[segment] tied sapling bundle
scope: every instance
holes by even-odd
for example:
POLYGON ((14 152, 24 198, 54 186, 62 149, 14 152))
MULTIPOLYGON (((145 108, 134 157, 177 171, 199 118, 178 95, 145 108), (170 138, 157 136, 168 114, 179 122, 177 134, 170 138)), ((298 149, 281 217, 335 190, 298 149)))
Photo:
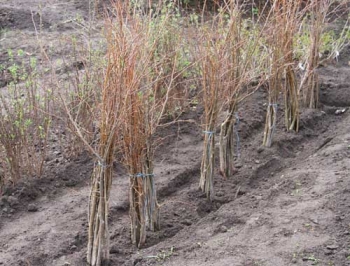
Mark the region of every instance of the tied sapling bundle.
POLYGON ((299 125, 299 99, 296 76, 294 66, 294 60, 293 55, 296 30, 302 19, 303 13, 303 1, 274 0, 270 12, 267 19, 268 29, 266 33, 267 39, 267 45, 266 49, 269 51, 270 57, 267 62, 269 91, 268 104, 263 144, 268 147, 272 146, 272 141, 277 122, 278 97, 284 86, 285 119, 285 123, 287 130, 291 130, 298 131, 299 125))
POLYGON ((227 13, 230 14, 229 19, 225 28, 225 47, 228 56, 222 64, 227 66, 228 72, 223 78, 226 80, 224 89, 224 94, 228 108, 226 117, 221 126, 219 145, 220 149, 220 172, 222 176, 227 177, 231 176, 234 172, 233 161, 235 156, 240 157, 238 132, 239 116, 237 111, 239 103, 256 90, 260 86, 260 82, 253 88, 249 87, 249 84, 259 79, 258 75, 262 75, 259 71, 262 67, 264 55, 259 49, 260 38, 261 31, 258 26, 260 22, 258 18, 256 23, 249 19, 243 19, 242 16, 244 7, 232 1, 230 8, 227 13), (236 155, 234 150, 236 142, 236 155))
POLYGON ((276 128, 277 120, 278 99, 279 95, 282 90, 282 80, 284 63, 283 54, 283 48, 281 44, 282 36, 283 34, 278 23, 282 21, 280 16, 283 11, 279 1, 275 0, 273 3, 271 14, 268 18, 269 27, 268 28, 268 32, 266 33, 267 39, 267 47, 270 57, 267 61, 268 75, 268 102, 267 111, 263 141, 263 145, 269 147, 272 145, 272 141, 274 133, 276 128))
POLYGON ((328 15, 328 10, 330 7, 330 1, 326 0, 327 1, 312 0, 309 6, 310 12, 310 29, 309 34, 310 42, 307 51, 306 67, 304 75, 300 83, 299 90, 301 92, 303 105, 308 108, 317 108, 319 99, 319 92, 318 75, 315 69, 319 66, 320 60, 319 54, 320 56, 321 37, 323 29, 325 25, 326 16, 328 15))
POLYGON ((175 86, 174 81, 176 77, 175 71, 176 59, 172 58, 177 56, 177 52, 165 54, 158 50, 160 46, 159 42, 163 38, 155 38, 154 23, 157 23, 157 18, 134 13, 131 19, 128 15, 123 17, 123 6, 116 4, 115 8, 119 18, 118 23, 115 27, 115 34, 113 39, 114 55, 118 60, 123 73, 119 82, 123 89, 121 95, 123 103, 120 132, 119 136, 122 149, 123 162, 127 169, 130 177, 130 203, 131 235, 132 243, 138 247, 142 247, 146 240, 146 227, 153 231, 159 229, 159 206, 157 202, 156 190, 153 169, 154 151, 157 139, 154 134, 164 114, 171 90, 175 86), (162 70, 162 66, 171 67, 167 76, 162 70), (165 93, 157 93, 162 89, 165 93), (168 62, 174 62, 171 66, 168 62))
POLYGON ((294 60, 293 56, 294 48, 294 42, 297 30, 301 22, 306 9, 302 7, 303 1, 299 0, 293 1, 283 0, 275 4, 274 10, 277 22, 276 26, 280 32, 281 36, 281 39, 276 40, 281 47, 284 57, 284 64, 283 65, 285 78, 284 85, 285 124, 287 130, 293 130, 297 132, 299 128, 299 100, 298 87, 294 65, 294 60))
POLYGON ((99 121, 100 137, 98 142, 96 151, 88 144, 77 127, 77 131, 85 143, 97 158, 97 163, 93 169, 92 178, 92 187, 90 196, 89 211, 89 230, 88 239, 87 260, 90 266, 99 266, 109 262, 109 237, 108 224, 109 202, 110 193, 112 182, 113 162, 117 144, 116 132, 120 125, 120 121, 122 106, 121 96, 123 92, 123 84, 120 82, 123 77, 123 72, 119 58, 115 56, 115 48, 113 44, 113 32, 111 27, 106 27, 107 49, 107 64, 105 72, 104 84, 102 88, 101 111, 99 121))
POLYGON ((146 146, 148 134, 145 122, 144 101, 144 93, 146 89, 142 84, 146 77, 146 72, 149 65, 150 55, 146 55, 145 46, 147 40, 145 34, 145 26, 142 22, 142 18, 136 15, 129 26, 127 22, 128 16, 123 17, 123 6, 115 4, 115 8, 118 16, 118 21, 114 26, 115 35, 113 37, 114 55, 120 63, 122 92, 121 95, 124 106, 119 136, 121 142, 123 162, 127 169, 130 177, 130 186, 129 190, 131 229, 131 235, 132 243, 138 247, 142 246, 146 239, 146 222, 147 218, 146 195, 145 187, 148 180, 153 177, 153 171, 152 167, 147 160, 148 150, 146 146), (140 89, 144 87, 144 92, 140 89))
POLYGON ((127 104, 124 112, 125 116, 123 120, 123 148, 124 162, 127 167, 130 177, 130 203, 131 233, 132 241, 137 247, 141 247, 144 243, 146 239, 146 226, 148 221, 150 229, 154 230, 159 228, 159 208, 157 202, 154 180, 152 158, 153 160, 153 150, 151 150, 151 142, 150 127, 145 123, 147 118, 147 110, 144 109, 145 105, 144 93, 139 91, 140 86, 128 89, 130 89, 125 102, 127 104))
MULTIPOLYGON (((235 155, 234 150, 235 142, 238 137, 238 129, 233 127, 238 126, 239 117, 237 111, 238 100, 241 83, 241 70, 240 66, 241 54, 241 47, 242 20, 240 10, 237 10, 236 4, 230 13, 230 19, 226 36, 225 44, 229 56, 227 58, 228 62, 224 62, 232 68, 226 76, 228 88, 224 91, 228 99, 228 113, 226 118, 221 125, 219 143, 220 167, 220 172, 224 177, 228 177, 232 175, 234 171, 233 164, 233 160, 235 155)), ((238 145, 237 148, 237 157, 238 153, 238 145)))
POLYGON ((107 55, 106 66, 104 74, 104 79, 101 91, 101 101, 97 109, 101 110, 97 116, 99 129, 99 137, 94 147, 91 146, 84 131, 84 127, 76 121, 74 109, 73 112, 62 95, 61 97, 67 114, 72 127, 75 131, 75 133, 83 143, 86 148, 94 155, 97 160, 92 173, 91 181, 92 182, 89 203, 88 222, 89 220, 88 233, 87 262, 92 266, 100 266, 108 263, 110 258, 109 251, 109 226, 108 222, 109 206, 109 201, 112 182, 113 165, 117 144, 117 130, 120 125, 120 120, 123 101, 122 100, 124 74, 120 57, 115 55, 113 24, 110 20, 106 25, 107 55))
POLYGON ((110 193, 112 182, 113 165, 116 139, 115 134, 117 122, 117 102, 118 97, 115 93, 116 84, 111 84, 107 78, 103 91, 102 100, 100 132, 100 139, 98 145, 98 161, 93 170, 92 177, 92 186, 90 195, 89 212, 89 226, 87 260, 89 264, 98 266, 105 262, 109 262, 109 239, 108 224, 109 202, 110 193))
POLYGON ((304 47, 300 47, 302 55, 301 57, 300 67, 303 73, 298 90, 302 97, 302 103, 307 108, 317 108, 319 100, 319 89, 317 69, 322 63, 322 62, 331 58, 337 59, 341 50, 348 44, 350 37, 350 33, 348 21, 347 21, 338 38, 331 37, 331 35, 324 31, 329 16, 335 16, 337 10, 341 8, 344 4, 339 4, 336 8, 333 4, 334 1, 328 0, 311 0, 308 6, 309 15, 303 20, 304 24, 300 27, 301 31, 298 42, 304 47), (324 48, 328 53, 328 57, 323 53, 324 48))
POLYGON ((228 74, 227 65, 223 64, 228 56, 225 47, 225 40, 221 39, 214 35, 215 31, 214 29, 216 22, 220 23, 224 23, 223 18, 223 14, 219 14, 212 26, 208 28, 204 25, 202 27, 202 43, 199 47, 198 55, 204 56, 198 60, 199 67, 202 77, 201 79, 203 91, 203 98, 205 114, 204 115, 205 124, 204 129, 204 148, 201 166, 200 187, 210 201, 213 199, 214 191, 213 183, 215 154, 215 130, 216 130, 218 114, 221 106, 220 103, 224 86, 224 76, 228 74))

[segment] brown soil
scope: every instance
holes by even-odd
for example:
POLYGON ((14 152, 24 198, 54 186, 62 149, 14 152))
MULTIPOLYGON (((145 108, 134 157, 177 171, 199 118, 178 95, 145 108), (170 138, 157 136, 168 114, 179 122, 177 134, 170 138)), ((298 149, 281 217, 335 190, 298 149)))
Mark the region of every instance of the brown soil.
MULTIPOLYGON (((128 178, 120 165, 116 164, 111 199, 110 230, 111 236, 111 265, 176 265, 245 266, 262 265, 266 266, 289 265, 350 265, 350 211, 350 180, 349 176, 350 136, 348 129, 350 122, 350 112, 335 115, 337 110, 350 107, 350 47, 340 55, 340 60, 320 69, 321 85, 321 107, 316 110, 303 110, 299 134, 284 131, 282 106, 279 110, 279 121, 272 148, 261 148, 266 105, 266 91, 262 88, 240 106, 239 112, 241 120, 239 132, 241 143, 241 157, 234 162, 239 172, 231 178, 223 179, 217 172, 215 178, 215 200, 210 203, 198 189, 199 172, 203 138, 199 123, 179 123, 162 130, 160 134, 166 138, 157 153, 155 167, 159 200, 161 207, 161 231, 148 233, 146 247, 139 251, 131 245, 129 233, 128 198, 128 178)), ((72 160, 65 160, 59 152, 52 152, 45 174, 41 179, 28 179, 22 181, 14 187, 8 187, 0 199, 0 265, 13 266, 39 266, 86 265, 85 260, 87 237, 87 209, 90 176, 94 161, 85 153, 72 160)), ((0 28, 5 29, 1 45, 0 62, 6 64, 7 60, 6 49, 21 49, 40 56, 35 39, 32 17, 31 11, 43 13, 43 35, 52 42, 62 33, 73 34, 76 29, 68 21, 78 14, 87 17, 86 1, 74 0, 50 0, 38 9, 39 0, 0 0, 0 28)), ((203 110, 199 105, 184 113, 180 119, 200 121, 203 110)))

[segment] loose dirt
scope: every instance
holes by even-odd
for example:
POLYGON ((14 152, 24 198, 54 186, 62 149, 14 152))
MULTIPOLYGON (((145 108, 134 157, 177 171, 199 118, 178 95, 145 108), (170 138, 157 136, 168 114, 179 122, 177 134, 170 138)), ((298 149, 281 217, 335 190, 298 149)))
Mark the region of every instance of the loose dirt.
MULTIPOLYGON (((165 138, 156 155, 155 170, 161 214, 161 231, 148 233, 146 247, 140 250, 134 248, 130 241, 128 207, 128 178, 120 165, 116 163, 111 198, 110 230, 111 236, 111 265, 189 265, 226 266, 333 265, 350 265, 350 180, 349 176, 350 136, 348 129, 350 122, 350 75, 350 47, 339 56, 339 61, 332 62, 319 70, 321 81, 321 107, 316 110, 302 110, 300 133, 286 132, 283 125, 283 105, 278 110, 279 121, 271 148, 261 148, 267 100, 267 92, 262 88, 239 107, 241 156, 234 163, 239 172, 226 180, 215 171, 215 200, 209 203, 198 188, 203 139, 199 122, 203 111, 200 105, 191 107, 181 116, 181 120, 193 120, 197 123, 177 123, 161 130, 160 135, 165 138), (345 113, 336 113, 345 108, 345 113)), ((86 265, 85 260, 87 237, 87 207, 90 177, 94 162, 88 154, 84 153, 73 159, 63 159, 61 153, 53 153, 42 179, 25 179, 15 186, 6 188, 0 200, 0 265, 13 266, 39 266, 86 265)), ((48 1, 0 0, 0 27, 2 31, 0 38, 0 63, 7 65, 7 49, 22 49, 40 57, 34 25, 39 13, 43 20, 42 36, 54 47, 60 35, 77 33, 73 20, 79 15, 85 19, 88 14, 87 1, 52 0, 48 1)), ((7 85, 3 74, 0 84, 7 85)), ((64 53, 66 46, 56 53, 64 53)))

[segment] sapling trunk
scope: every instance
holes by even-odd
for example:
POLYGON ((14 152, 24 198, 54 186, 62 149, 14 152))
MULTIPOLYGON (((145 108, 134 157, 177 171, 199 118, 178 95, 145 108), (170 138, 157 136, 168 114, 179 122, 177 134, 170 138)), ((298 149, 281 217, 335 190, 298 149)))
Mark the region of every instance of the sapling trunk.
MULTIPOLYGON (((219 144, 220 164, 220 173, 226 178, 230 176, 234 173, 234 168, 233 163, 235 155, 235 143, 238 145, 237 138, 239 138, 237 128, 236 128, 238 120, 236 104, 233 103, 225 120, 221 125, 219 144)), ((239 147, 237 146, 237 156, 239 156, 238 151, 239 147)))
POLYGON ((131 227, 131 231, 132 243, 138 247, 142 247, 145 242, 146 238, 146 227, 153 231, 159 230, 160 226, 159 207, 157 200, 155 184, 154 179, 153 168, 150 163, 151 162, 146 160, 138 165, 142 165, 141 171, 134 170, 134 174, 130 174, 130 207, 131 227))
POLYGON ((146 238, 146 215, 145 196, 143 192, 144 182, 145 176, 141 173, 136 173, 130 176, 130 207, 131 229, 131 238, 133 244, 140 248, 145 242, 146 238))
POLYGON ((147 220, 148 226, 151 231, 156 231, 160 229, 160 224, 159 205, 158 205, 156 189, 154 178, 153 169, 153 153, 151 145, 151 140, 148 140, 146 145, 145 156, 143 164, 143 172, 145 175, 144 181, 145 198, 145 202, 147 214, 147 220))
POLYGON ((148 225, 150 230, 152 231, 156 231, 160 230, 160 214, 159 207, 157 199, 156 187, 153 174, 149 173, 150 174, 146 174, 145 187, 146 185, 145 191, 146 189, 146 206, 148 214, 148 225))
POLYGON ((130 175, 130 206, 131 228, 132 243, 138 247, 142 247, 146 240, 146 231, 147 227, 153 231, 159 230, 160 226, 159 206, 157 201, 156 190, 153 171, 153 154, 150 146, 144 148, 140 157, 139 158, 139 162, 133 171, 134 173, 130 175))
POLYGON ((279 48, 275 47, 272 57, 272 64, 270 67, 270 77, 268 81, 269 87, 269 101, 267 106, 267 110, 265 126, 263 142, 263 145, 267 147, 271 147, 274 133, 275 133, 277 122, 277 116, 278 104, 277 102, 279 94, 281 91, 281 84, 282 80, 281 75, 281 68, 280 61, 281 57, 279 48))
POLYGON ((286 85, 285 92, 285 123, 287 130, 293 130, 297 132, 299 128, 299 98, 296 77, 295 72, 293 67, 289 65, 287 67, 285 72, 286 76, 285 87, 286 85))
POLYGON ((310 33, 311 44, 307 53, 306 68, 305 75, 301 82, 299 90, 303 90, 302 91, 303 98, 302 98, 304 106, 308 108, 317 108, 319 99, 319 91, 318 76, 316 70, 319 65, 320 61, 319 55, 320 53, 321 39, 322 32, 325 22, 327 16, 330 8, 332 4, 332 1, 328 1, 312 0, 310 6, 311 11, 310 16, 311 20, 310 33))
POLYGON ((304 101, 305 107, 314 109, 317 108, 319 101, 319 91, 318 74, 314 72, 308 76, 306 84, 307 88, 307 89, 304 95, 304 101))
POLYGON ((201 188, 203 192, 205 192, 208 199, 211 200, 213 199, 214 190, 213 181, 214 170, 215 156, 215 132, 213 127, 208 127, 206 131, 204 131, 205 135, 204 142, 204 148, 201 166, 200 188, 201 188))
POLYGON ((109 261, 109 240, 108 223, 109 201, 110 192, 112 180, 112 173, 113 155, 111 154, 106 162, 98 162, 94 169, 92 176, 92 187, 90 195, 89 219, 87 262, 92 266, 100 266, 109 261))
POLYGON ((272 143, 273 136, 276 128, 277 118, 277 103, 275 102, 270 102, 268 105, 267 110, 267 114, 266 118, 264 136, 263 145, 267 147, 271 147, 272 143))
POLYGON ((306 72, 306 77, 305 86, 302 91, 303 91, 303 102, 305 107, 310 108, 317 108, 319 99, 319 91, 318 76, 316 72, 316 68, 318 67, 319 63, 319 51, 321 34, 321 30, 320 25, 317 25, 318 21, 314 21, 315 25, 313 25, 311 35, 311 44, 307 63, 306 72))
POLYGON ((271 76, 269 79, 269 101, 267 106, 267 110, 265 126, 263 142, 263 145, 267 147, 271 147, 274 133, 275 133, 277 122, 277 117, 278 103, 277 105, 278 96, 281 91, 281 80, 282 82, 281 73, 281 67, 279 64, 279 59, 281 58, 278 48, 273 53, 273 58, 279 58, 277 59, 273 59, 274 63, 270 66, 271 68, 270 72, 271 76))

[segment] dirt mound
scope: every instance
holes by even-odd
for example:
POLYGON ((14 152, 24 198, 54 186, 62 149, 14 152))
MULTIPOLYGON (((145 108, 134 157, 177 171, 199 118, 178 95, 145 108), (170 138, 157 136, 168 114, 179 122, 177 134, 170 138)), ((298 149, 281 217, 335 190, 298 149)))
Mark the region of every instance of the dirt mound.
POLYGON ((322 85, 321 89, 320 102, 324 104, 332 106, 341 107, 350 106, 350 85, 348 84, 335 84, 330 82, 322 85))
POLYGON ((3 29, 14 30, 23 30, 34 31, 36 26, 38 31, 40 28, 45 29, 50 28, 50 23, 43 19, 38 12, 33 11, 14 8, 6 8, 2 7, 4 8, 0 8, 0 29, 5 30, 3 29))
POLYGON ((16 186, 8 185, 3 188, 2 195, 0 199, 0 216, 3 220, 7 218, 11 219, 14 217, 18 217, 18 212, 23 211, 35 212, 39 211, 34 202, 44 196, 48 199, 54 200, 55 198, 60 196, 62 191, 68 188, 74 189, 89 184, 89 177, 91 174, 93 163, 90 157, 87 153, 83 153, 73 161, 59 166, 51 166, 41 178, 33 179, 33 178, 21 180, 16 186))

